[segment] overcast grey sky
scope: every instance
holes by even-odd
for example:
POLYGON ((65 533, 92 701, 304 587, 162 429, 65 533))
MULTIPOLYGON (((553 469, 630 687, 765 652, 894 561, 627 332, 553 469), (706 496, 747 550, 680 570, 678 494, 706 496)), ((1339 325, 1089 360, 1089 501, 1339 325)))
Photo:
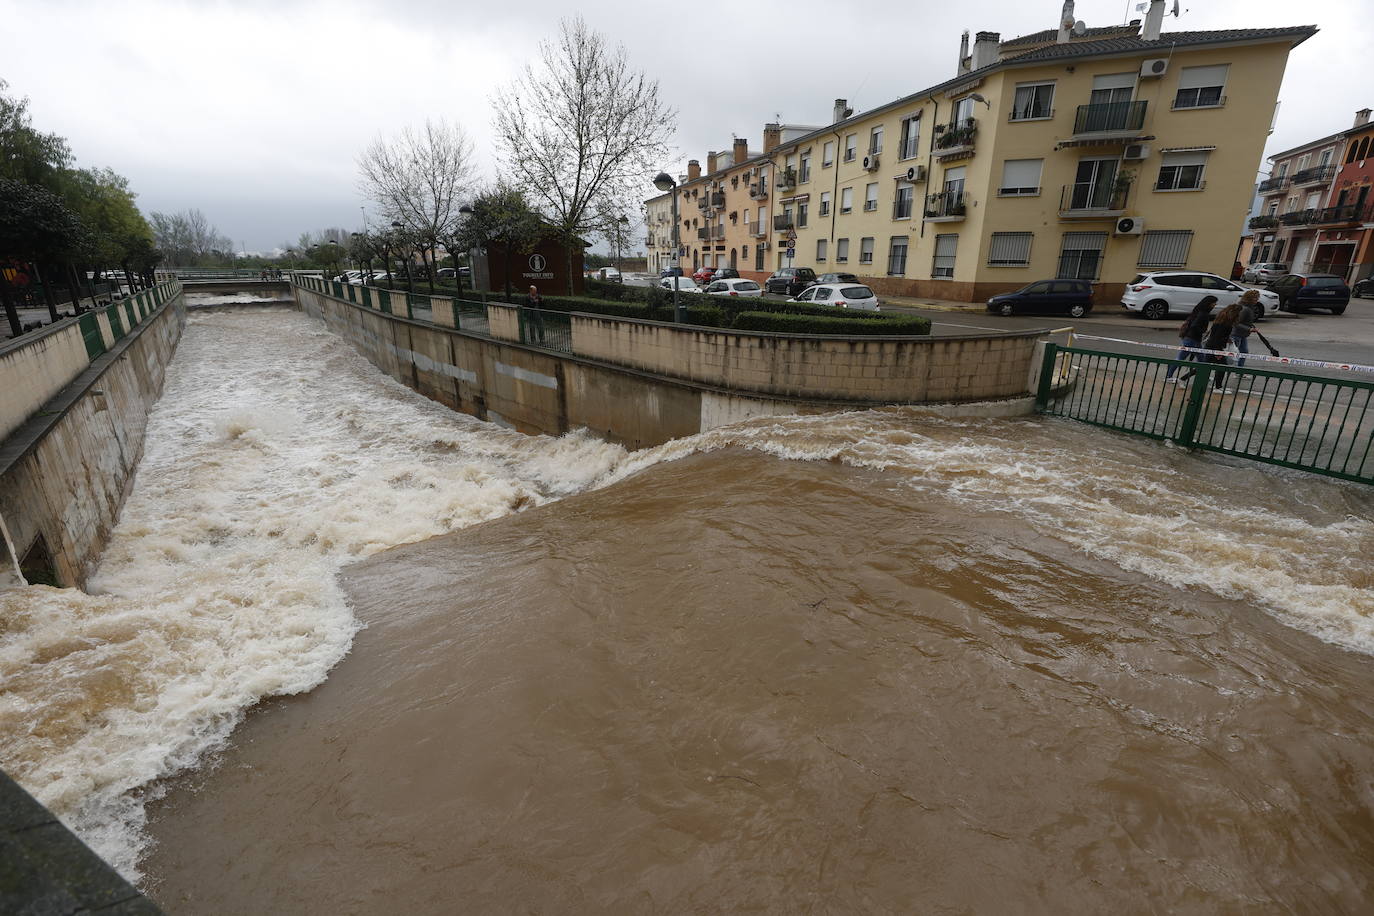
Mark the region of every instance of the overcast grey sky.
MULTIPOLYGON (((1056 26, 1062 0, 964 0, 955 4, 876 0, 862 5, 799 0, 764 8, 738 3, 697 3, 682 7, 617 2, 480 4, 433 0, 118 0, 0 0, 0 20, 8 25, 0 69, 12 92, 31 97, 35 126, 67 136, 81 165, 109 166, 129 177, 144 212, 200 208, 227 235, 260 251, 322 226, 363 224, 354 158, 374 138, 439 115, 457 121, 471 134, 485 173, 494 174, 489 97, 537 53, 537 43, 555 33, 559 16, 578 10, 598 30, 627 47, 634 62, 660 81, 663 98, 678 110, 677 159, 663 165, 676 173, 684 161, 727 146, 736 133, 758 147, 762 124, 778 115, 788 123, 825 124, 836 96, 861 111, 953 76, 962 29, 999 31, 1004 39, 1056 26)), ((1291 55, 1268 153, 1351 126, 1355 109, 1374 105, 1366 74, 1374 33, 1369 0, 1321 0, 1303 4, 1274 0, 1181 0, 1182 18, 1166 17, 1164 31, 1314 24, 1323 30, 1291 55)), ((1075 16, 1096 27, 1139 17, 1134 0, 1078 0, 1075 16)))

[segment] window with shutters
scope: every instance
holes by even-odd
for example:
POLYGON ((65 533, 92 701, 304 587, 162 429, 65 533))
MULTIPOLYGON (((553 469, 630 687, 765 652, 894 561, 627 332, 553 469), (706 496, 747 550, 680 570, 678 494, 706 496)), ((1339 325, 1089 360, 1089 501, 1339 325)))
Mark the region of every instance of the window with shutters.
POLYGON ((856 156, 857 144, 857 134, 848 134, 845 139, 844 161, 848 162, 854 160, 856 156))
POLYGON ((820 194, 820 198, 818 215, 823 217, 829 215, 831 208, 831 192, 827 191, 820 194))
POLYGON ((822 164, 822 168, 828 168, 834 164, 835 141, 828 141, 823 144, 822 164))
POLYGON ((1032 232, 994 232, 991 236, 987 265, 998 267, 1029 267, 1031 245, 1033 237, 1032 232))
POLYGON ((799 176, 799 183, 809 183, 811 170, 810 166, 811 160, 811 154, 809 150, 802 153, 800 157, 799 176))
POLYGON ((847 263, 849 252, 849 238, 842 238, 837 240, 836 245, 836 263, 847 263))
POLYGON ((1053 117, 1053 101, 1055 82, 1024 83, 1017 84, 1010 120, 1014 121, 1047 119, 1053 117))
POLYGON ((1039 194, 1043 159, 1010 159, 1004 161, 1003 175, 998 192, 998 196, 1035 196, 1039 194))
POLYGON ((808 216, 809 204, 805 202, 798 202, 797 207, 797 211, 796 228, 803 228, 807 226, 808 222, 808 216))
POLYGON ((1143 268, 1159 268, 1182 267, 1186 264, 1193 234, 1192 230, 1147 230, 1143 235, 1137 265, 1143 268))
POLYGON ((1200 190, 1205 186, 1204 177, 1208 154, 1206 150, 1185 152, 1163 153, 1162 162, 1154 190, 1159 191, 1191 191, 1200 190))
POLYGON ((816 262, 822 262, 826 261, 827 257, 828 239, 822 238, 817 240, 816 251, 816 262))
POLYGON ((1224 92, 1229 65, 1224 64, 1212 66, 1186 67, 1181 70, 1175 99, 1173 105, 1174 109, 1209 107, 1218 107, 1224 104, 1225 99, 1224 92))
POLYGON ((935 236, 935 244, 932 271, 932 278, 952 278, 954 274, 955 258, 958 238, 958 234, 940 234, 935 236))
POLYGON ((842 214, 847 214, 852 212, 853 202, 853 188, 842 188, 839 212, 842 214))
POLYGON ((901 182, 897 184, 893 215, 893 219, 910 219, 912 215, 912 207, 914 195, 914 187, 906 182, 901 182))
POLYGON ((870 135, 869 154, 874 155, 881 153, 883 146, 883 137, 884 129, 882 125, 878 125, 871 129, 870 135))
POLYGON ((1099 276, 1103 253, 1107 238, 1107 232, 1066 232, 1063 236, 1057 278, 1096 280, 1099 276))
POLYGON ((888 276, 901 276, 905 275, 908 246, 908 239, 904 236, 897 236, 890 239, 888 276))
POLYGON ((866 184, 864 210, 867 211, 876 211, 878 207, 878 182, 866 184))
POLYGON ((870 264, 873 262, 875 238, 871 237, 865 237, 861 239, 860 260, 860 264, 870 264))
POLYGON ((918 155, 920 126, 921 115, 918 113, 902 120, 901 125, 902 134, 899 151, 899 158, 904 159, 914 158, 918 155))

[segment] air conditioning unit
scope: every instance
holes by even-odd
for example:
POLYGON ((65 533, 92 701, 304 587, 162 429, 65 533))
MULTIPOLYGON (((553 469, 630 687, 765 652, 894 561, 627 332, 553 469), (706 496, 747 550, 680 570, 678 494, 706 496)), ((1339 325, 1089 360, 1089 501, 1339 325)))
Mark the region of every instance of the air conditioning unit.
POLYGON ((923 165, 918 165, 907 168, 905 180, 912 183, 922 182, 926 180, 926 167, 923 165))
POLYGON ((1132 143, 1125 146, 1122 159, 1127 160, 1143 160, 1148 158, 1150 154, 1150 149, 1148 145, 1139 143, 1132 143))
POLYGON ((1168 59, 1146 59, 1141 66, 1140 75, 1141 78, 1156 78, 1161 77, 1166 73, 1168 66, 1168 59))
POLYGON ((1114 228, 1114 234, 1123 236, 1143 234, 1145 226, 1143 219, 1135 217, 1122 217, 1117 219, 1114 228))
POLYGON ((870 172, 875 171, 879 168, 879 156, 876 154, 871 154, 863 158, 863 167, 865 170, 870 172))

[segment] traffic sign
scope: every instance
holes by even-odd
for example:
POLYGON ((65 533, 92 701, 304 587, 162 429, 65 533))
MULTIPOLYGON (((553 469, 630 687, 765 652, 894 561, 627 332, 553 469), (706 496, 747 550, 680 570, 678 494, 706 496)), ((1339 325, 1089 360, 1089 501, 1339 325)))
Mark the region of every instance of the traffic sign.
POLYGON ((787 238, 789 241, 793 241, 797 238, 797 234, 795 230, 788 230, 787 238))

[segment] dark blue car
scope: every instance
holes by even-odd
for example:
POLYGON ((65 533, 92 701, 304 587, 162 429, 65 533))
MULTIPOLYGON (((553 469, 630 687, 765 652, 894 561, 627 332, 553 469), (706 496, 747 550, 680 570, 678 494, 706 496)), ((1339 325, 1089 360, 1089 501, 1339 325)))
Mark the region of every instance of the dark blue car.
POLYGON ((1270 283, 1267 288, 1279 296, 1279 309, 1286 311, 1299 312, 1314 308, 1328 309, 1335 315, 1344 314, 1352 293, 1341 277, 1328 274, 1294 274, 1284 275, 1270 283))
POLYGON ((1065 314, 1076 319, 1089 313, 1093 306, 1093 289, 1091 281, 1072 279, 1053 279, 1034 282, 1017 291, 992 297, 987 303, 988 312, 1005 316, 1020 314, 1065 314))

